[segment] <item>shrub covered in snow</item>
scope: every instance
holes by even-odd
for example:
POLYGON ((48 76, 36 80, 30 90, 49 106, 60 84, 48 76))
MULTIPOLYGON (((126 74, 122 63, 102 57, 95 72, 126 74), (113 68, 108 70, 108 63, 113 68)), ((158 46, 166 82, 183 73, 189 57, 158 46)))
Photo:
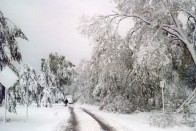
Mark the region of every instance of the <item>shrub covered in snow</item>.
POLYGON ((196 127, 196 120, 193 116, 189 116, 185 115, 184 114, 183 119, 181 122, 182 125, 185 125, 191 127, 196 127))
POLYGON ((52 107, 52 103, 54 103, 54 95, 51 90, 51 88, 44 88, 43 92, 39 95, 41 95, 41 106, 48 107, 52 107))
POLYGON ((172 127, 176 125, 177 124, 176 119, 172 113, 166 112, 164 113, 160 113, 152 115, 149 119, 150 125, 164 128, 167 127, 172 127))
POLYGON ((191 109, 192 108, 194 108, 190 106, 192 105, 186 105, 183 107, 183 111, 184 115, 183 113, 183 118, 181 122, 179 122, 183 125, 185 125, 191 127, 195 127, 196 125, 196 121, 195 117, 191 115, 193 113, 191 109))
POLYGON ((135 104, 131 101, 132 100, 127 99, 121 95, 117 95, 114 94, 110 96, 109 94, 105 99, 105 101, 104 101, 100 104, 100 108, 98 109, 105 110, 113 112, 128 113, 132 113, 136 108, 135 104))

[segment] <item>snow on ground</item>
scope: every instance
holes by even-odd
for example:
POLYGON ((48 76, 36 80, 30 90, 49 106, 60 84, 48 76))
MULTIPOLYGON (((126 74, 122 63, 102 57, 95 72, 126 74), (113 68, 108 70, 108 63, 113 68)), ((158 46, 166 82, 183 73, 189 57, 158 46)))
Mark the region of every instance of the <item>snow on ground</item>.
POLYGON ((75 111, 77 119, 79 122, 79 123, 78 127, 79 131, 100 131, 101 129, 97 122, 90 116, 83 111, 82 110, 81 108, 75 108, 75 111))
POLYGON ((104 112, 99 110, 97 106, 91 106, 87 105, 83 104, 85 105, 76 105, 77 108, 81 107, 86 109, 88 110, 97 116, 101 119, 106 123, 107 123, 112 126, 118 131, 196 131, 192 128, 184 126, 177 126, 169 128, 161 128, 153 126, 150 126, 149 121, 149 117, 153 114, 148 112, 144 112, 129 114, 121 114, 104 112))
POLYGON ((17 114, 7 113, 7 117, 9 121, 5 124, 3 124, 4 108, 2 107, 0 107, 0 131, 54 131, 54 130, 59 123, 63 121, 64 122, 66 123, 68 120, 70 116, 70 114, 68 108, 63 105, 65 104, 54 104, 52 108, 48 108, 42 107, 38 108, 37 109, 36 104, 32 104, 29 108, 29 117, 28 121, 25 120, 26 114, 26 110, 25 106, 17 106, 17 114))
POLYGON ((28 121, 25 121, 25 116, 26 110, 25 106, 17 106, 17 115, 8 113, 8 120, 10 121, 3 125, 3 119, 4 109, 2 106, 0 109, 0 131, 62 131, 66 130, 70 123, 71 114, 69 113, 71 108, 75 114, 77 122, 77 127, 78 131, 100 131, 102 130, 100 126, 96 120, 87 113, 83 111, 83 108, 95 115, 101 122, 116 129, 116 131, 196 131, 192 128, 184 126, 177 126, 170 128, 159 128, 154 126, 150 126, 149 121, 149 117, 153 114, 151 113, 144 112, 129 114, 121 114, 104 112, 99 110, 97 106, 83 105, 79 104, 69 105, 65 108, 64 104, 54 104, 52 108, 44 108, 46 107, 37 108, 35 104, 34 104, 29 107, 29 117, 28 121))

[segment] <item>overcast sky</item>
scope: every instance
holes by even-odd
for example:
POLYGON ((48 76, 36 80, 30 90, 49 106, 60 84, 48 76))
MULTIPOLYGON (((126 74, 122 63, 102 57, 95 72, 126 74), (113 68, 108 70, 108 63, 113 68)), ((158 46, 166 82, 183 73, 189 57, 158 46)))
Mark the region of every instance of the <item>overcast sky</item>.
POLYGON ((0 0, 0 9, 4 14, 7 17, 11 20, 18 26, 19 26, 26 35, 30 41, 18 40, 24 63, 28 63, 38 71, 40 68, 40 62, 41 58, 47 58, 50 52, 56 52, 65 56, 69 60, 78 65, 81 59, 90 57, 91 49, 88 39, 79 34, 77 30, 79 23, 79 18, 83 15, 87 15, 91 16, 95 14, 107 14, 111 13, 114 8, 114 3, 111 2, 111 0, 0 0))

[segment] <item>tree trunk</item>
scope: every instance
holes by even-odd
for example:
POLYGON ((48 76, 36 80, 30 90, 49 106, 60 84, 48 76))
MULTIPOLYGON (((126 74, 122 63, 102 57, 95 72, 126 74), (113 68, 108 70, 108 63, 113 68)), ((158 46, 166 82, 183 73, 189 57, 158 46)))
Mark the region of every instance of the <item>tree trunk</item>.
POLYGON ((38 94, 36 94, 36 99, 37 107, 41 107, 40 104, 40 95, 38 94))

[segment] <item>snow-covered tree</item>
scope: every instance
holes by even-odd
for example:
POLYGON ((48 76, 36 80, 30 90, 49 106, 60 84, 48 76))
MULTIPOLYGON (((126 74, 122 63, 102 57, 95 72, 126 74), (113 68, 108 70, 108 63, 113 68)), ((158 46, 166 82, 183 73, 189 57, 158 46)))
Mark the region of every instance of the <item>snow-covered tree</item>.
MULTIPOLYGON (((23 33, 19 27, 18 27, 11 21, 6 17, 5 17, 1 11, 0 12, 0 71, 1 71, 3 67, 7 65, 11 67, 16 73, 16 71, 12 64, 11 66, 11 60, 20 62, 22 58, 17 41, 17 38, 21 38, 27 40, 28 40, 24 33, 23 33)), ((14 95, 9 95, 14 93, 12 92, 15 92, 15 88, 13 87, 8 90, 8 96, 11 96, 9 97, 8 98, 8 108, 10 112, 15 112, 15 108, 16 104, 17 103, 13 102, 14 98, 14 95)), ((4 93, 1 93, 0 96, 0 97, 4 99, 4 93)), ((1 86, 0 92, 4 92, 3 91, 4 87, 1 86)))
POLYGON ((16 26, 16 25, 3 15, 3 14, 0 10, 0 70, 2 70, 2 67, 10 63, 12 60, 20 62, 22 57, 22 56, 19 50, 18 44, 16 40, 16 38, 21 38, 27 40, 27 38, 21 30, 21 29, 16 26))
MULTIPOLYGON (((169 102, 174 97, 181 97, 187 95, 185 92, 186 88, 185 76, 182 74, 187 74, 190 70, 194 70, 196 68, 191 66, 195 61, 195 33, 194 29, 195 25, 195 1, 190 0, 186 1, 182 1, 174 0, 170 1, 142 0, 137 1, 133 0, 114 0, 117 4, 117 11, 110 15, 87 18, 83 17, 80 29, 81 33, 89 37, 95 44, 95 50, 96 54, 93 54, 91 62, 95 60, 96 65, 93 72, 97 72, 96 83, 92 88, 92 93, 99 101, 103 101, 103 108, 107 107, 107 109, 116 110, 126 109, 130 111, 136 109, 146 110, 154 108, 160 108, 161 94, 159 84, 160 80, 166 80, 167 89, 164 90, 168 96, 166 101, 169 102), (126 37, 122 37, 119 33, 120 23, 126 19, 130 19, 134 21, 134 27, 128 31, 126 37), (111 89, 113 90, 112 95, 108 95, 111 89), (124 44, 124 48, 120 47, 124 44), (113 62, 115 66, 111 66, 113 62), (124 66, 123 64, 127 65, 129 66, 124 66)), ((187 78, 191 76, 186 75, 187 78)))
POLYGON ((38 82, 41 87, 43 87, 43 91, 40 93, 41 105, 47 107, 51 107, 54 102, 54 95, 57 89, 57 87, 56 76, 52 73, 50 68, 49 61, 44 59, 42 59, 41 68, 42 73, 39 77, 38 82))
POLYGON ((44 73, 40 73, 38 74, 37 75, 37 82, 38 86, 37 90, 36 97, 37 106, 40 107, 41 106, 40 103, 41 105, 41 101, 42 95, 41 97, 42 94, 40 93, 42 93, 44 88, 48 86, 47 85, 44 73))
POLYGON ((77 101, 85 102, 88 103, 92 104, 96 102, 96 99, 94 98, 92 93, 95 85, 97 84, 98 77, 97 72, 98 71, 92 68, 93 66, 94 68, 94 64, 92 64, 92 61, 84 60, 82 60, 76 71, 77 71, 77 75, 78 73, 76 80, 76 88, 77 88, 75 92, 74 91, 74 96, 77 101))
POLYGON ((4 86, 0 84, 0 106, 2 106, 2 104, 5 94, 4 96, 5 90, 4 86))
MULTIPOLYGON (((149 0, 141 0, 137 1, 131 0, 114 0, 118 5, 117 7, 118 11, 112 15, 105 18, 114 19, 118 20, 117 25, 124 19, 133 18, 135 23, 135 27, 129 31, 126 38, 131 38, 137 36, 147 35, 146 32, 152 31, 152 35, 148 37, 152 42, 161 43, 166 43, 172 45, 176 45, 181 46, 184 51, 183 52, 187 51, 190 53, 186 54, 184 53, 181 57, 187 58, 186 57, 191 55, 191 58, 196 65, 195 41, 195 37, 196 27, 195 29, 196 21, 196 2, 193 0, 173 0, 169 1, 165 0, 163 1, 149 0)), ((183 63, 185 67, 191 65, 190 63, 184 64, 183 60, 181 64, 177 62, 178 61, 173 60, 175 68, 176 61, 179 68, 183 63)))
POLYGON ((32 101, 36 99, 36 97, 38 90, 37 76, 35 71, 29 64, 25 64, 20 68, 19 75, 19 83, 16 88, 17 90, 17 96, 18 100, 21 104, 25 104, 28 103, 29 105, 33 102, 32 101), (27 96, 28 94, 28 98, 27 96))
MULTIPOLYGON (((74 65, 69 61, 65 59, 65 57, 56 53, 50 53, 49 56, 48 63, 50 70, 50 72, 55 76, 56 84, 57 87, 59 89, 55 91, 55 95, 59 95, 57 94, 62 93, 64 96, 64 98, 67 93, 68 95, 72 87, 71 86, 73 83, 75 79, 76 73, 74 69, 75 65, 74 65)), ((45 64, 42 64, 42 68, 45 68, 44 65, 45 64)))

